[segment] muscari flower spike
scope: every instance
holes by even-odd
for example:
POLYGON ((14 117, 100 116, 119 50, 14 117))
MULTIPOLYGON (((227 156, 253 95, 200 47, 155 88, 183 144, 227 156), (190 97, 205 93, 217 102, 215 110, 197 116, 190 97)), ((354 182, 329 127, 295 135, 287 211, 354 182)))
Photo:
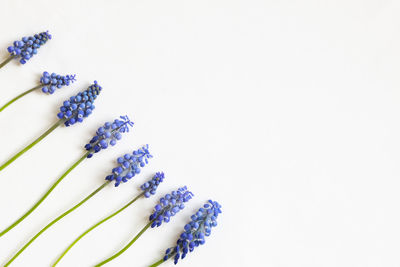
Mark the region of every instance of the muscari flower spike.
POLYGON ((68 75, 64 76, 54 73, 51 74, 46 71, 45 71, 40 79, 40 82, 43 87, 42 88, 42 92, 48 94, 52 94, 57 90, 55 89, 59 89, 64 86, 68 86, 75 81, 76 81, 75 76, 77 75, 68 75))
POLYGON ((65 121, 64 123, 67 127, 76 123, 77 122, 81 122, 90 115, 95 107, 93 104, 97 97, 101 93, 102 87, 95 80, 94 83, 90 86, 84 91, 79 93, 75 96, 71 96, 69 100, 64 101, 63 106, 60 107, 60 111, 57 115, 59 119, 64 119, 65 121))
POLYGON ((131 154, 125 154, 124 156, 117 159, 119 166, 112 170, 112 174, 107 176, 105 179, 109 181, 115 181, 115 187, 119 186, 120 182, 126 182, 136 175, 140 173, 140 168, 144 167, 148 163, 148 159, 153 157, 149 151, 149 145, 146 145, 141 148, 132 152, 131 154))
POLYGON ((143 192, 145 197, 148 198, 152 195, 155 195, 157 189, 160 183, 163 182, 164 178, 164 173, 162 172, 157 172, 151 180, 145 183, 140 187, 143 192))
POLYGON ((13 46, 9 46, 7 49, 10 54, 11 57, 16 58, 20 58, 20 64, 24 64, 37 53, 38 48, 39 48, 52 38, 51 33, 50 35, 48 31, 37 34, 33 35, 35 36, 24 37, 19 41, 14 41, 13 46))
POLYGON ((129 118, 128 116, 120 116, 121 120, 119 119, 115 119, 114 122, 107 122, 101 127, 97 130, 96 134, 89 143, 85 145, 85 150, 93 152, 93 153, 89 153, 87 157, 90 158, 92 157, 94 153, 97 153, 103 149, 107 149, 109 145, 114 146, 122 137, 122 133, 129 132, 129 127, 132 127, 134 124, 129 118))
POLYGON ((168 223, 171 217, 173 216, 185 207, 184 203, 190 200, 194 196, 192 192, 188 191, 186 186, 184 186, 175 191, 172 191, 171 194, 167 194, 159 200, 159 204, 155 206, 153 214, 150 215, 149 220, 152 221, 151 226, 152 228, 161 226, 162 222, 168 223))
POLYGON ((210 236, 212 227, 217 226, 217 220, 218 216, 221 212, 221 205, 215 201, 209 200, 203 207, 198 210, 195 214, 191 216, 191 222, 185 225, 184 230, 180 237, 177 241, 177 246, 167 249, 163 260, 166 261, 170 258, 174 256, 174 263, 177 264, 180 258, 184 259, 188 252, 192 252, 195 248, 205 243, 205 237, 210 236))

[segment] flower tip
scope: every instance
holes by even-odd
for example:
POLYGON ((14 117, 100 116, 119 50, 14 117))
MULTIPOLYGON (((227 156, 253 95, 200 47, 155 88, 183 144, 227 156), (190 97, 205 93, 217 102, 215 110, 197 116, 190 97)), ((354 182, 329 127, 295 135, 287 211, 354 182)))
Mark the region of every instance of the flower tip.
MULTIPOLYGON (((126 116, 120 116, 120 117, 124 122, 125 123, 129 126, 132 127, 134 124, 134 122, 129 119, 128 115, 124 115, 126 116)), ((126 128, 127 131, 129 131, 129 128, 126 128)))
POLYGON ((162 172, 157 172, 150 180, 146 182, 142 185, 140 187, 143 192, 145 197, 148 198, 152 195, 155 195, 158 187, 163 181, 164 179, 164 173, 162 172))
POLYGON ((164 179, 165 175, 164 176, 164 172, 157 172, 155 175, 156 177, 160 179, 164 179))

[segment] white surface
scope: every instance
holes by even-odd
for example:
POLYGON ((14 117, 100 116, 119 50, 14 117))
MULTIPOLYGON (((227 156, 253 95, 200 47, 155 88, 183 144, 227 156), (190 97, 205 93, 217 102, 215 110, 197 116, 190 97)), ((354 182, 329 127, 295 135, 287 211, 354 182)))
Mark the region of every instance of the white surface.
MULTIPOLYGON (((1 103, 33 85, 42 71, 77 74, 79 82, 48 97, 39 93, 28 96, 1 113, 0 163, 31 141, 56 120, 55 114, 63 99, 85 88, 96 78, 105 89, 96 102, 97 110, 81 125, 59 129, 0 174, 0 227, 5 227, 29 208, 59 175, 83 153, 82 148, 101 123, 127 113, 135 122, 134 130, 115 147, 102 152, 76 168, 35 213, 0 240, 0 265, 4 263, 47 222, 97 187, 112 168, 116 157, 149 142, 155 158, 138 178, 116 189, 109 187, 81 208, 57 224, 39 238, 14 262, 14 266, 48 266, 76 235, 135 195, 139 185, 157 171, 163 170, 167 177, 157 197, 139 202, 80 242, 63 260, 59 266, 90 266, 122 247, 146 222, 147 217, 160 195, 185 184, 197 195, 185 210, 162 227, 145 233, 135 245, 107 266, 146 266, 161 257, 166 247, 173 245, 188 217, 206 200, 211 198, 223 204, 223 213, 207 244, 180 262, 178 266, 398 266, 400 243, 399 217, 400 107, 400 35, 399 2, 378 0, 302 1, 225 0, 201 1, 23 1, 2 1, 0 46, 2 59, 6 57, 5 49, 15 39, 47 29, 55 36, 27 65, 21 66, 14 62, 0 70, 1 103)), ((173 266, 171 261, 162 266, 173 266)))

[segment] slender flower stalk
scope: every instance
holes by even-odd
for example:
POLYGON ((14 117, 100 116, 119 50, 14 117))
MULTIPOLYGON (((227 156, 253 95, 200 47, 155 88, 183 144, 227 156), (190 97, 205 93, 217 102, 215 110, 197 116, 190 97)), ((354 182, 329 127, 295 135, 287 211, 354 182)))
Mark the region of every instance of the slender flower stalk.
MULTIPOLYGON (((53 220, 43 228, 22 247, 4 266, 9 266, 27 247, 43 233, 53 225, 60 220, 82 205, 90 199, 104 188, 114 180, 107 180, 102 185, 90 194, 77 204, 53 220)), ((129 159, 130 165, 126 168, 130 171, 135 169, 140 168, 141 163, 151 157, 147 147, 145 146, 135 151, 131 154, 131 158, 129 159)))
POLYGON ((95 265, 95 267, 102 266, 118 257, 119 256, 123 253, 138 240, 141 235, 151 227, 152 221, 149 221, 142 229, 126 246, 112 256, 98 264, 95 265))
POLYGON ((7 161, 0 166, 0 171, 1 171, 13 162, 22 155, 29 150, 35 145, 45 138, 48 135, 52 132, 58 127, 62 124, 65 123, 65 119, 60 119, 54 124, 46 131, 34 141, 16 154, 7 161))
POLYGON ((47 72, 43 72, 43 74, 41 77, 39 81, 39 85, 36 86, 20 94, 12 99, 0 108, 0 112, 4 110, 7 107, 19 99, 28 94, 41 88, 43 93, 49 94, 53 94, 56 90, 64 86, 68 86, 76 80, 75 77, 77 75, 70 75, 62 76, 55 73, 50 74, 47 72))
POLYGON ((105 222, 109 220, 127 208, 131 205, 142 196, 149 198, 150 196, 155 194, 158 187, 161 182, 163 182, 164 178, 164 173, 157 172, 155 175, 151 180, 145 183, 140 187, 142 191, 142 192, 122 207, 110 215, 101 220, 89 228, 76 238, 67 248, 55 262, 52 266, 56 266, 71 248, 80 240, 86 235, 99 226, 105 222))
POLYGON ((73 96, 68 100, 64 102, 63 106, 61 106, 60 111, 57 115, 59 120, 44 133, 38 138, 26 147, 12 157, 6 162, 0 166, 0 171, 2 170, 42 140, 59 126, 63 124, 67 127, 76 123, 77 122, 81 122, 90 115, 95 107, 93 104, 95 100, 100 93, 103 88, 97 84, 97 81, 93 81, 95 82, 84 91, 79 93, 75 96, 73 96))
MULTIPOLYGON (((121 133, 128 132, 129 130, 129 126, 132 126, 133 124, 126 115, 125 117, 120 117, 124 120, 116 120, 112 123, 107 123, 104 125, 108 125, 108 129, 104 132, 110 133, 109 137, 105 137, 105 133, 98 138, 97 142, 93 143, 93 147, 89 149, 87 148, 87 152, 84 153, 81 158, 72 165, 62 176, 58 178, 42 197, 26 212, 18 219, 4 230, 0 232, 0 237, 7 233, 21 222, 35 210, 49 195, 68 174, 87 158, 91 158, 93 154, 99 151, 94 147, 97 147, 100 142, 104 140, 107 143, 116 142, 117 137, 121 139, 121 133)), ((98 129, 103 128, 102 126, 98 129)), ((98 136, 98 133, 95 134, 98 136)))
POLYGON ((193 252, 194 249, 199 246, 205 244, 205 237, 210 236, 211 234, 211 228, 217 226, 217 218, 221 211, 221 205, 215 201, 209 200, 203 207, 198 210, 195 214, 191 216, 191 222, 185 225, 184 230, 177 242, 175 246, 167 249, 164 257, 150 266, 150 267, 154 267, 159 265, 171 258, 174 258, 174 264, 177 264, 180 258, 183 259, 185 258, 188 252, 193 252))
POLYGON ((0 108, 0 112, 2 111, 10 105, 19 99, 28 94, 34 91, 35 91, 41 87, 41 85, 38 85, 18 95, 9 101, 1 107, 0 108))
POLYGON ((0 64, 0 69, 10 62, 13 60, 11 59, 13 59, 17 56, 11 55, 8 57, 6 57, 8 58, 1 63, 0 64))
POLYGON ((124 247, 119 251, 112 256, 94 266, 96 267, 101 266, 111 261, 119 256, 135 243, 138 239, 148 228, 152 228, 161 226, 163 222, 168 223, 171 217, 173 216, 185 207, 184 203, 189 201, 194 195, 189 191, 188 191, 186 186, 180 188, 176 191, 172 191, 172 193, 166 195, 160 199, 159 204, 155 205, 154 212, 149 216, 149 221, 135 237, 124 247))
POLYGON ((7 50, 10 55, 5 61, 0 64, 0 69, 13 59, 21 58, 19 63, 24 64, 37 53, 39 48, 53 37, 47 31, 28 37, 24 37, 19 41, 15 41, 12 46, 8 46, 7 50))

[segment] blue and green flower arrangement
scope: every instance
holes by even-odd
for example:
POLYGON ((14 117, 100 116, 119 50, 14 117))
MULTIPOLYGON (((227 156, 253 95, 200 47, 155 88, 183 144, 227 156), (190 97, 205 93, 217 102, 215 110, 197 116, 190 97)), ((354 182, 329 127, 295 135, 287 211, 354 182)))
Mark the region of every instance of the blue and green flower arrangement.
MULTIPOLYGON (((155 267, 171 259, 177 264, 179 260, 184 258, 198 246, 205 244, 205 238, 211 235, 211 229, 217 225, 217 219, 221 211, 221 206, 217 201, 210 200, 191 216, 191 221, 186 224, 175 245, 167 249, 163 257, 149 267, 155 267)), ((149 145, 145 146, 117 158, 117 166, 111 170, 111 174, 105 177, 106 181, 76 204, 48 223, 39 231, 12 256, 4 266, 8 266, 41 235, 53 225, 84 204, 108 185, 112 183, 117 188, 121 183, 125 183, 141 173, 141 168, 145 167, 153 156, 149 151, 149 145)), ((120 117, 99 127, 93 137, 84 147, 85 151, 80 158, 67 169, 52 185, 33 206, 10 225, 0 232, 0 238, 27 218, 52 192, 65 178, 74 169, 86 159, 92 158, 94 154, 106 149, 111 146, 115 146, 125 132, 126 134, 134 124, 126 115, 120 117)), ((57 115, 58 120, 47 130, 30 144, 21 150, 0 166, 0 172, 42 140, 61 125, 68 127, 81 122, 92 114, 95 108, 94 103, 103 88, 95 80, 87 89, 64 101, 57 115)), ((194 195, 184 186, 162 197, 150 215, 148 221, 138 233, 123 247, 107 258, 100 262, 95 266, 102 266, 120 256, 126 251, 150 228, 156 228, 168 222, 179 212, 186 207, 187 203, 194 195)), ((156 194, 158 187, 164 180, 164 172, 157 172, 152 178, 140 186, 141 192, 109 215, 96 223, 75 238, 58 257, 52 266, 56 266, 63 258, 81 239, 101 225, 113 218, 133 204, 140 198, 147 198, 156 194)), ((26 64, 48 40, 52 39, 52 35, 48 31, 23 38, 7 48, 8 58, 0 64, 0 69, 14 59, 19 59, 20 64, 26 64)), ((50 95, 62 87, 72 85, 76 79, 76 75, 60 75, 55 73, 43 72, 37 85, 30 89, 21 93, 0 107, 0 113, 17 100, 30 93, 40 89, 44 93, 50 95)))

